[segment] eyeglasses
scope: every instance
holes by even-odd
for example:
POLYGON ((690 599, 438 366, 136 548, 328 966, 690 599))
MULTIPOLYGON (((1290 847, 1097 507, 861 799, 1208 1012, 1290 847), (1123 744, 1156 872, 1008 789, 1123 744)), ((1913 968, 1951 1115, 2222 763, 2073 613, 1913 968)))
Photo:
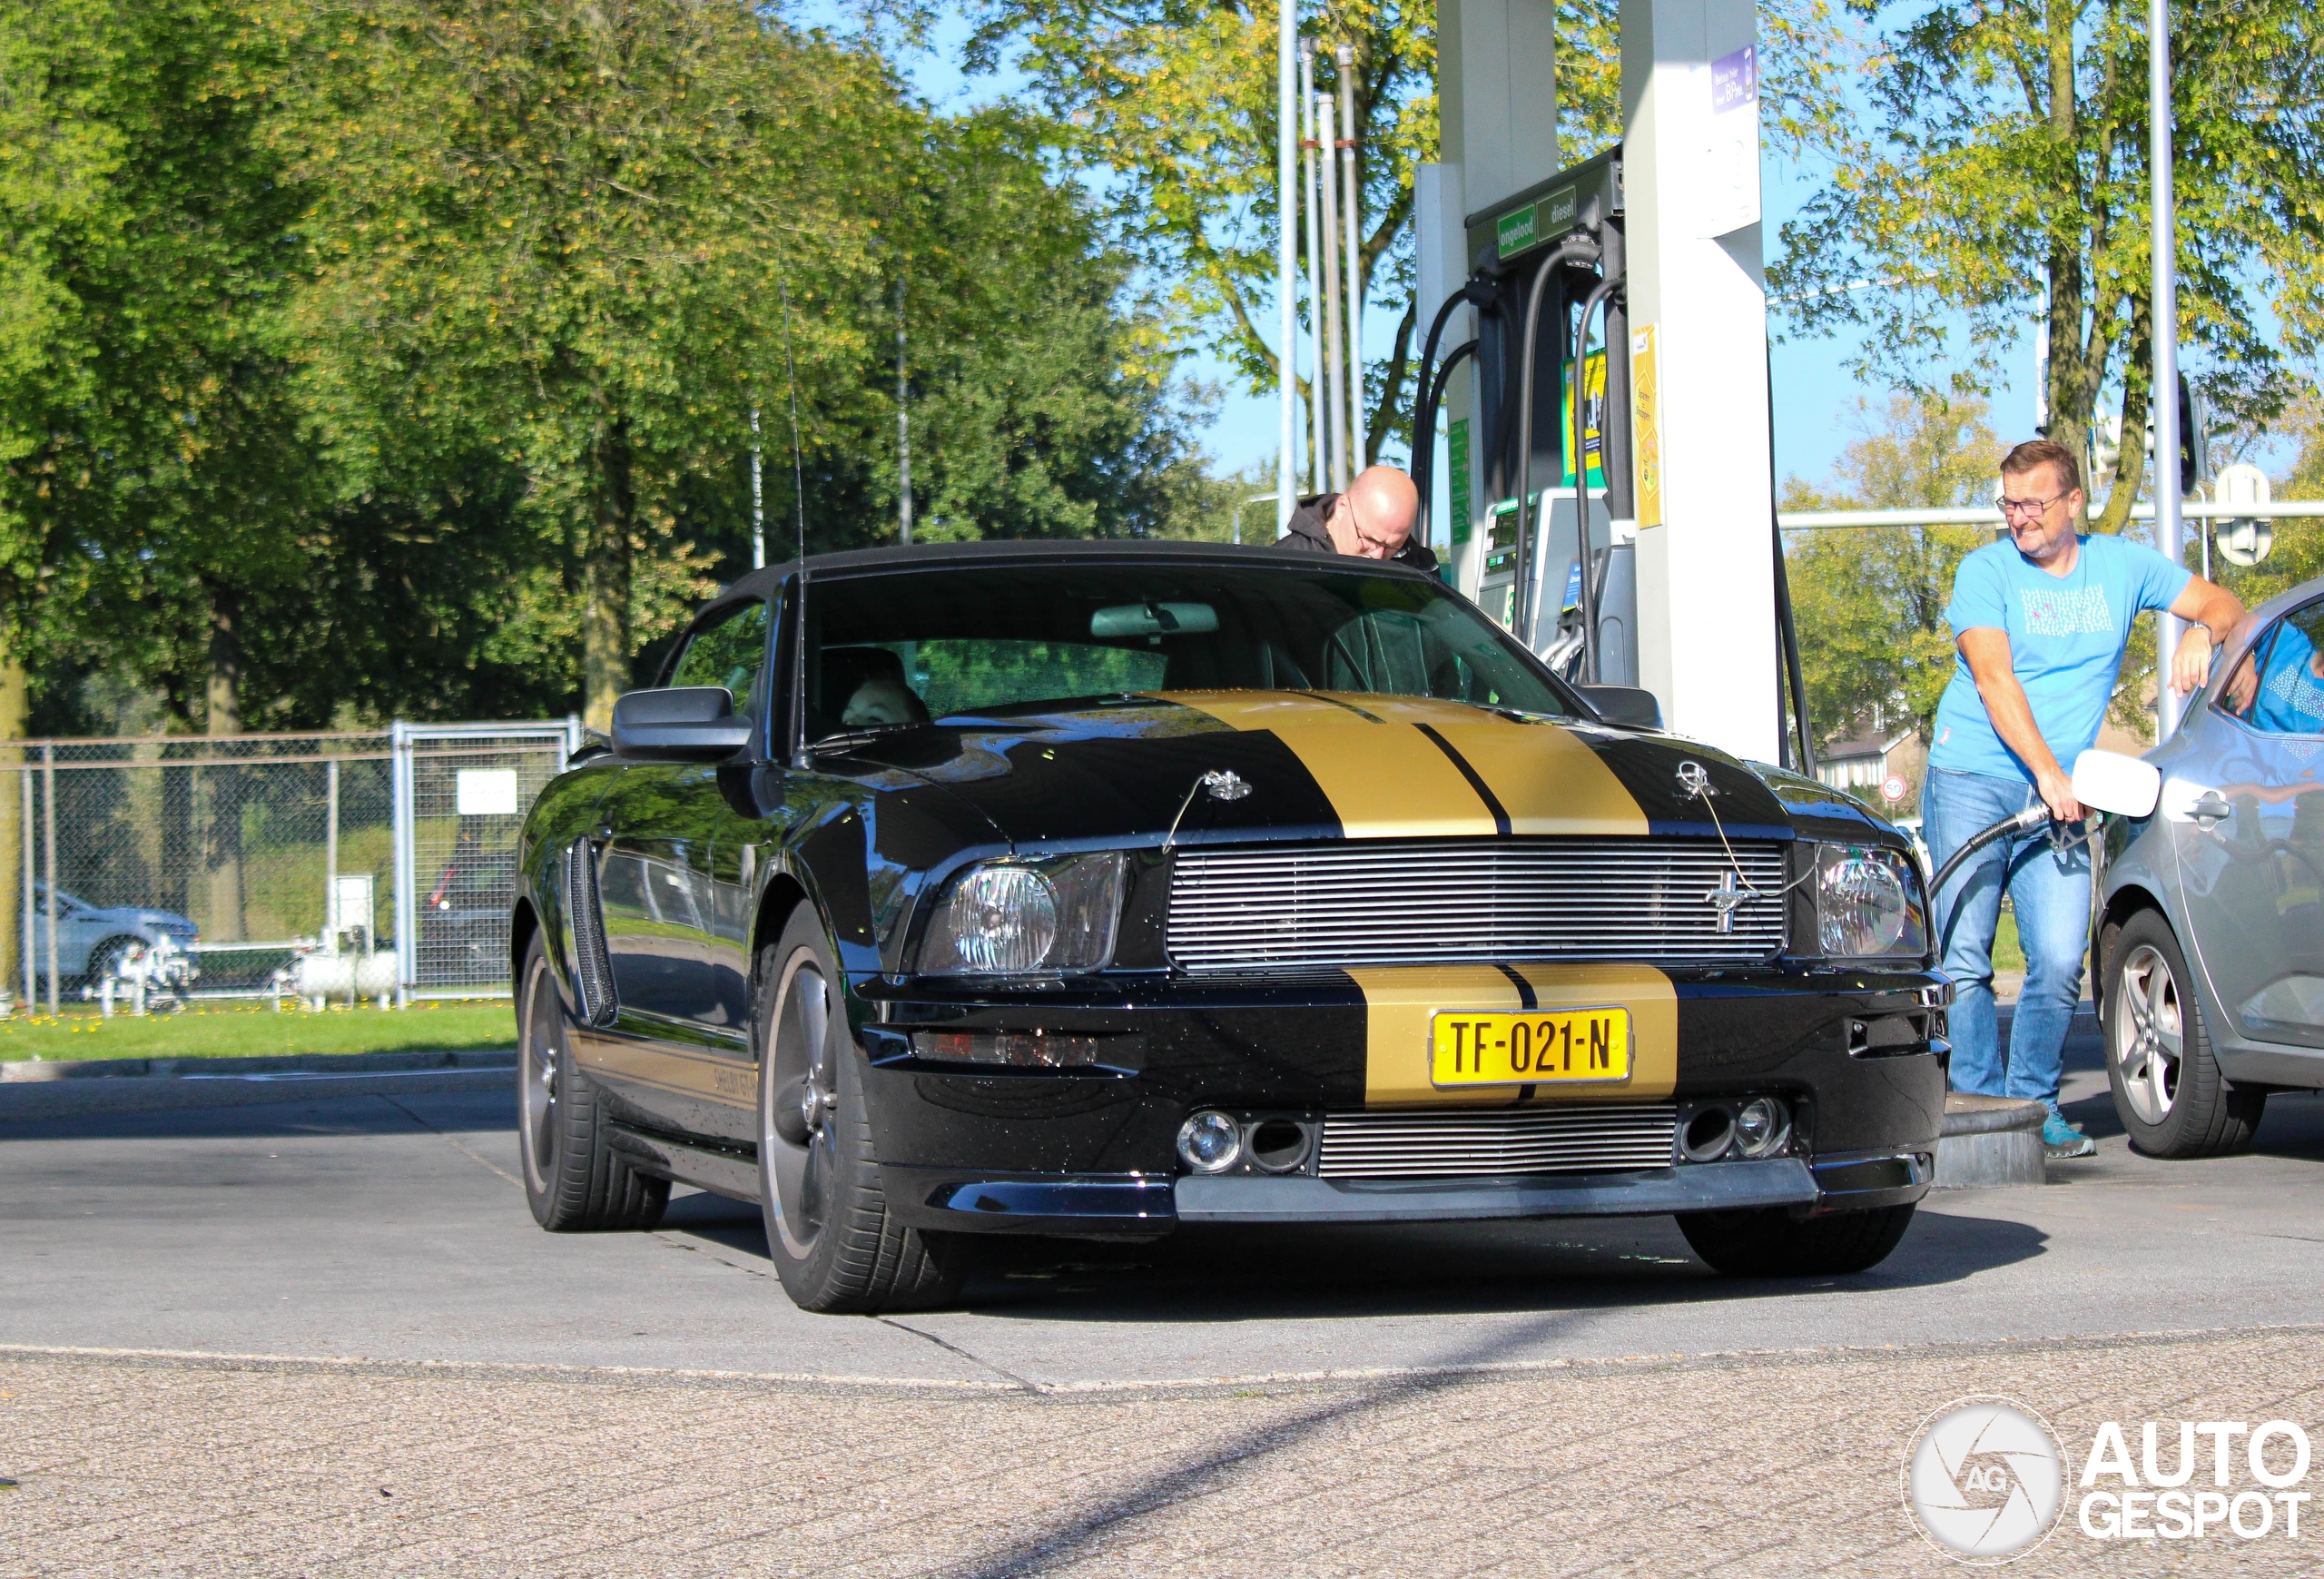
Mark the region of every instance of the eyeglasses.
POLYGON ((2012 517, 2037 518, 2045 513, 2051 507, 2068 496, 2073 490, 2070 489, 2044 500, 2019 499, 2002 498, 1997 502, 2005 518, 2012 517))

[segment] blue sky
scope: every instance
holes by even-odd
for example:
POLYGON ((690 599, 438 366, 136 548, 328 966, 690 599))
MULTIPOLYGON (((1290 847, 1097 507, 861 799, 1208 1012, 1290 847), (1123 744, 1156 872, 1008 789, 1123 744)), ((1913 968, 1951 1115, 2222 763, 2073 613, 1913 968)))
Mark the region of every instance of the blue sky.
MULTIPOLYGON (((1879 400, 1886 391, 1857 382, 1843 367, 1859 348, 1850 340, 1795 338, 1772 347, 1773 373, 1779 393, 1775 435, 1778 475, 1822 480, 1845 446, 1856 436, 1853 421, 1859 399, 1879 400)), ((1233 471, 1272 459, 1275 449, 1276 409, 1274 392, 1243 393, 1221 363, 1197 355, 1182 365, 1186 376, 1219 385, 1228 391, 1202 433, 1216 470, 1233 471)), ((1022 83, 1008 75, 966 78, 959 68, 960 52, 970 28, 958 12, 947 11, 936 25, 927 49, 907 53, 899 64, 919 92, 939 109, 956 112, 1000 98, 1022 83)), ((1992 422, 1997 433, 2010 440, 2033 436, 2033 352, 2030 334, 2003 357, 2008 380, 1992 393, 1992 422)), ((1769 156, 1763 166, 1763 200, 1768 237, 1813 194, 1815 174, 1769 156)), ((1376 308, 1366 316, 1366 345, 1383 348, 1393 334, 1396 315, 1376 308)), ((809 21, 842 25, 832 0, 815 0, 804 9, 809 21)))

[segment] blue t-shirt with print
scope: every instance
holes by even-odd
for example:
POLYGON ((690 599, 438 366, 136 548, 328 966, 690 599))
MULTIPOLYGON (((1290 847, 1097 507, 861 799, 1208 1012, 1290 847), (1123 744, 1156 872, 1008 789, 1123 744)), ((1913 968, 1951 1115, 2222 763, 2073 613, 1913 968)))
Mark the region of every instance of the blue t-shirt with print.
MULTIPOLYGON (((2133 619, 2143 610, 2168 608, 2192 577, 2152 548, 2106 535, 2083 535, 2074 570, 2061 578, 2025 558, 2007 537, 1963 558, 1945 617, 1956 637, 1970 628, 1995 628, 2008 635, 2014 667, 2042 736, 2064 767, 2094 744, 2114 687, 2133 619)), ((1955 672, 1938 706, 1929 766, 2031 782, 2033 775, 1994 730, 1965 659, 1956 656, 1955 672)))

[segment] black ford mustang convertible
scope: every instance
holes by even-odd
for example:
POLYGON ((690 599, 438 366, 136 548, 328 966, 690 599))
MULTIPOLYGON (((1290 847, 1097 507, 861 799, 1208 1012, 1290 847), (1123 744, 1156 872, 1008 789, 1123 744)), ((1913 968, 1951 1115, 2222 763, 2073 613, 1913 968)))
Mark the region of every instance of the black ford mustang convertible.
POLYGON ((995 544, 836 554, 750 574, 701 611, 657 687, 620 698, 610 750, 580 760, 542 794, 526 824, 510 946, 519 991, 522 1165, 535 1217, 555 1230, 650 1226, 676 1179, 762 1206, 772 1258, 794 1301, 818 1311, 894 1308, 951 1298, 985 1234, 1148 1239, 1184 1224, 1295 1224, 1671 1214, 1711 1267, 1746 1276, 1858 1271, 1891 1251, 1928 1184, 1943 1106, 1945 979, 1932 969, 1919 871, 1896 832, 1817 784, 1661 733, 1645 693, 1569 687, 1442 584, 1394 566, 1257 549, 1156 544, 995 544))

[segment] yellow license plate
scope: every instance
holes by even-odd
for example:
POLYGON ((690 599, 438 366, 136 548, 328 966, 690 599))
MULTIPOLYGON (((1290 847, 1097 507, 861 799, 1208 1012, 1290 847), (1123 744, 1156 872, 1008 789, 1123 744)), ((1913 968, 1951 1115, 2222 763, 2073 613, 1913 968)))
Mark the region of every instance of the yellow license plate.
POLYGON ((1439 1012, 1433 1016, 1432 1081, 1438 1086, 1626 1080, 1630 1072, 1630 1033, 1628 1011, 1619 1006, 1540 1012, 1439 1012))

